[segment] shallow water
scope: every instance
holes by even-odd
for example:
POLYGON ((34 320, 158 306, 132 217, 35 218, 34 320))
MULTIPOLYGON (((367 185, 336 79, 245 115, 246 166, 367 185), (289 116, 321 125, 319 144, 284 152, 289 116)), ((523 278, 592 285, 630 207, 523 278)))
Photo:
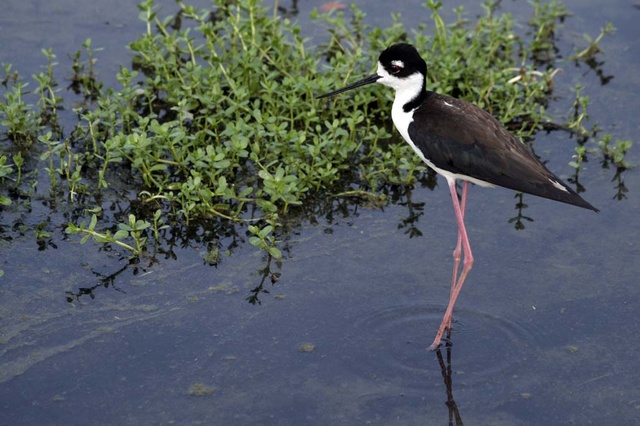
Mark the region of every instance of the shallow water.
MULTIPOLYGON (((447 188, 442 183, 433 191, 421 187, 412 193, 412 203, 425 203, 416 225, 423 236, 409 239, 405 223, 411 212, 403 205, 389 205, 383 211, 351 208, 346 216, 319 219, 292 234, 282 265, 267 265, 281 276, 273 286, 268 277, 258 305, 246 300, 265 275, 266 258, 246 244, 215 267, 205 266, 197 248, 175 248, 176 260, 160 258, 157 264, 133 268, 99 250, 98 244, 81 245, 58 229, 52 239, 58 247, 39 250, 31 234, 0 245, 4 275, 0 280, 0 413, 5 424, 399 424, 446 424, 458 420, 472 424, 632 424, 640 422, 640 367, 638 309, 639 175, 635 169, 624 174, 628 199, 616 202, 613 173, 592 162, 581 176, 586 199, 601 209, 600 214, 528 196, 525 214, 535 219, 519 232, 507 221, 515 215, 512 191, 471 188, 466 222, 476 262, 456 307, 452 348, 434 352, 427 351, 447 303, 456 231, 447 188), (93 290, 76 297, 80 288, 93 290)), ((0 53, 0 61, 12 62, 26 75, 44 61, 37 54, 40 47, 55 46, 61 61, 89 35, 107 48, 100 58, 106 76, 128 58, 124 45, 138 32, 135 7, 127 2, 83 10, 76 5, 10 1, 6 17, 1 19, 0 43, 11 48, 0 53)), ((634 22, 640 11, 619 0, 601 11, 594 1, 568 5, 574 16, 565 24, 570 38, 611 19, 619 30, 604 41, 606 70, 616 77, 602 88, 594 74, 568 65, 561 77, 566 85, 583 80, 593 100, 591 112, 603 128, 626 140, 638 135, 638 76, 635 72, 640 55, 634 22)), ((537 137, 536 150, 564 179, 572 171, 566 164, 571 147, 558 132, 537 137)), ((31 216, 21 219, 32 224, 57 215, 47 206, 35 202, 31 216)), ((372 23, 386 24, 388 13, 361 2, 372 23)), ((16 221, 11 212, 1 211, 3 227, 16 221)), ((302 21, 316 2, 299 6, 302 21)), ((523 6, 510 1, 504 7, 517 13, 523 6)), ((628 160, 638 165, 638 150, 635 146, 628 160)), ((399 3, 408 17, 414 6, 399 3)), ((567 108, 561 98, 554 108, 567 108)))

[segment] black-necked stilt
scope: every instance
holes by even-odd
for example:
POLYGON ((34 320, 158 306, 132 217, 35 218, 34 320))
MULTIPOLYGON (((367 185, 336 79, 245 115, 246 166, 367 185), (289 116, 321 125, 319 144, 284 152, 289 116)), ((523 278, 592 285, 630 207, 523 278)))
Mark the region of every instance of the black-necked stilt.
POLYGON ((332 96, 357 87, 376 82, 395 89, 395 97, 392 108, 392 118, 396 128, 405 140, 424 162, 447 180, 459 229, 456 248, 453 253, 454 263, 452 284, 449 303, 435 338, 430 348, 435 349, 439 346, 444 330, 450 332, 453 307, 474 261, 464 223, 464 215, 469 181, 484 187, 500 186, 589 209, 598 211, 545 167, 527 146, 513 136, 489 113, 470 103, 426 90, 427 65, 412 45, 401 43, 390 46, 380 54, 376 73, 343 88, 318 97, 322 98, 332 96), (457 179, 463 181, 461 197, 459 201, 456 186, 457 179), (462 253, 464 253, 463 267, 458 278, 458 273, 462 253))

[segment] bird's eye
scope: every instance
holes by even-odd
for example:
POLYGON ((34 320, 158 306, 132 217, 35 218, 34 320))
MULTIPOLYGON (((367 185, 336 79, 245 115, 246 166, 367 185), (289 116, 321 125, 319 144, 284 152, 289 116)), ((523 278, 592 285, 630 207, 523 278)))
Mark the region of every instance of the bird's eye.
POLYGON ((400 66, 393 64, 390 66, 391 72, 392 74, 396 74, 400 72, 401 68, 400 66))

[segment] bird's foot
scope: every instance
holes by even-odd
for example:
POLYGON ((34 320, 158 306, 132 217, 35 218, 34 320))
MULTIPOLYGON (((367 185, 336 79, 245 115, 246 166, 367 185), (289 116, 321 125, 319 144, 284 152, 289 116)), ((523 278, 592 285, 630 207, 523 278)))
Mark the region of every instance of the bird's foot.
POLYGON ((429 346, 428 350, 431 351, 435 351, 439 349, 442 344, 442 342, 444 342, 446 347, 451 347, 452 345, 452 340, 448 337, 450 337, 450 332, 447 337, 444 337, 436 341, 436 340, 429 346))

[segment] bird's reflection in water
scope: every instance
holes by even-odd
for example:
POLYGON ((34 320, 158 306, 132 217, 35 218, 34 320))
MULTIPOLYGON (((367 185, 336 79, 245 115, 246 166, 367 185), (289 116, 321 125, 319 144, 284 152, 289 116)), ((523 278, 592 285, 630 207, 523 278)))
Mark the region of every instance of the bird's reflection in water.
POLYGON ((453 396, 452 375, 452 345, 450 341, 446 339, 446 362, 444 356, 443 356, 441 347, 437 348, 436 354, 444 381, 446 392, 446 396, 447 398, 445 404, 448 408, 448 425, 451 426, 455 425, 460 426, 463 424, 459 410, 453 396))

